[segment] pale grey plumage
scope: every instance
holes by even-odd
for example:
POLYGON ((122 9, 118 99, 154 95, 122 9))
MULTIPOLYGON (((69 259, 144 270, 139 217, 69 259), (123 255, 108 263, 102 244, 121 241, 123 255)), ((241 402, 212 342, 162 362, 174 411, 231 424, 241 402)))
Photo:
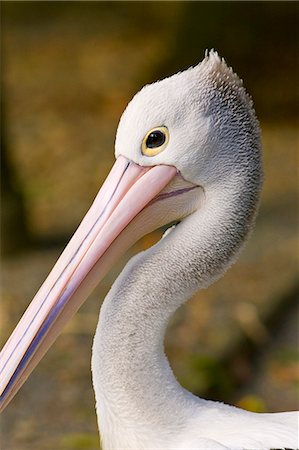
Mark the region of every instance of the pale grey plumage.
POLYGON ((253 225, 258 205, 262 179, 260 132, 252 105, 239 79, 216 53, 212 52, 198 66, 146 87, 139 92, 128 106, 120 122, 116 142, 116 155, 121 154, 141 165, 167 164, 176 166, 186 180, 203 187, 195 194, 201 197, 201 207, 188 216, 156 245, 132 258, 114 284, 103 304, 94 343, 92 366, 99 424, 105 450, 128 449, 250 449, 266 449, 285 446, 296 448, 295 416, 290 413, 271 415, 255 414, 225 405, 200 399, 183 389, 176 380, 164 354, 163 339, 168 320, 177 308, 199 289, 204 288, 220 277, 235 260, 253 225), (168 126, 171 138, 165 151, 151 158, 140 153, 140 142, 150 128, 162 125, 168 126))

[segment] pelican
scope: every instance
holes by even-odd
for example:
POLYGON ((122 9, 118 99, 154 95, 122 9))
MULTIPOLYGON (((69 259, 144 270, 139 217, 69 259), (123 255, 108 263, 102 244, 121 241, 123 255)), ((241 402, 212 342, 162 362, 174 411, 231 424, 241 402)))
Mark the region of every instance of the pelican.
POLYGON ((133 257, 114 283, 102 306, 94 340, 92 356, 92 371, 99 427, 103 450, 246 449, 297 448, 297 412, 258 414, 221 403, 198 398, 180 386, 173 373, 164 352, 163 343, 166 326, 173 313, 197 291, 208 286, 224 274, 236 259, 255 222, 262 182, 260 131, 251 100, 246 93, 241 80, 215 51, 210 51, 199 65, 144 87, 131 101, 120 119, 115 142, 116 162, 86 215, 48 277, 29 306, 1 353, 1 409, 7 405, 56 338, 64 325, 121 255, 142 236, 164 225, 176 222, 157 244, 133 257))

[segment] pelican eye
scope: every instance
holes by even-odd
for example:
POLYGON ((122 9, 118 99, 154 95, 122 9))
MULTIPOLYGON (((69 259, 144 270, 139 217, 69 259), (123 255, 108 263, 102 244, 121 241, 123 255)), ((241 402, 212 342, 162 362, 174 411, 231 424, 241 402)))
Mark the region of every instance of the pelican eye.
POLYGON ((155 148, 159 147, 165 143, 166 138, 165 134, 161 131, 160 130, 156 130, 152 132, 151 132, 147 138, 146 143, 146 147, 149 148, 155 148))
POLYGON ((142 153, 147 156, 154 156, 164 150, 168 143, 169 139, 169 133, 167 127, 163 126, 162 127, 158 127, 150 130, 143 139, 141 149, 142 147, 142 153))

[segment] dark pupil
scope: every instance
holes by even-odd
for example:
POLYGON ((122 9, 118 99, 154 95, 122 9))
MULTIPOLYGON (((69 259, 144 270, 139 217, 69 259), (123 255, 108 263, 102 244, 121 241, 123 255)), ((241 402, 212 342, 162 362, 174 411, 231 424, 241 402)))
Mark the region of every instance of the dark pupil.
POLYGON ((159 147, 165 143, 166 138, 164 133, 158 130, 156 131, 151 132, 147 138, 146 143, 147 148, 154 148, 159 147))

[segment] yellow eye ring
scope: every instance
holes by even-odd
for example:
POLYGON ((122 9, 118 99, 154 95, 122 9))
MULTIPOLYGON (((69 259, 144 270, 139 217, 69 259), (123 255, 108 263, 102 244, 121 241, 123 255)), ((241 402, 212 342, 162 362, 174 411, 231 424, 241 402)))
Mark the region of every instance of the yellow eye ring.
POLYGON ((154 156, 158 154, 163 151, 166 147, 169 141, 169 132, 166 126, 160 126, 162 127, 157 127, 150 130, 145 136, 142 142, 141 149, 143 154, 147 156, 154 156))

